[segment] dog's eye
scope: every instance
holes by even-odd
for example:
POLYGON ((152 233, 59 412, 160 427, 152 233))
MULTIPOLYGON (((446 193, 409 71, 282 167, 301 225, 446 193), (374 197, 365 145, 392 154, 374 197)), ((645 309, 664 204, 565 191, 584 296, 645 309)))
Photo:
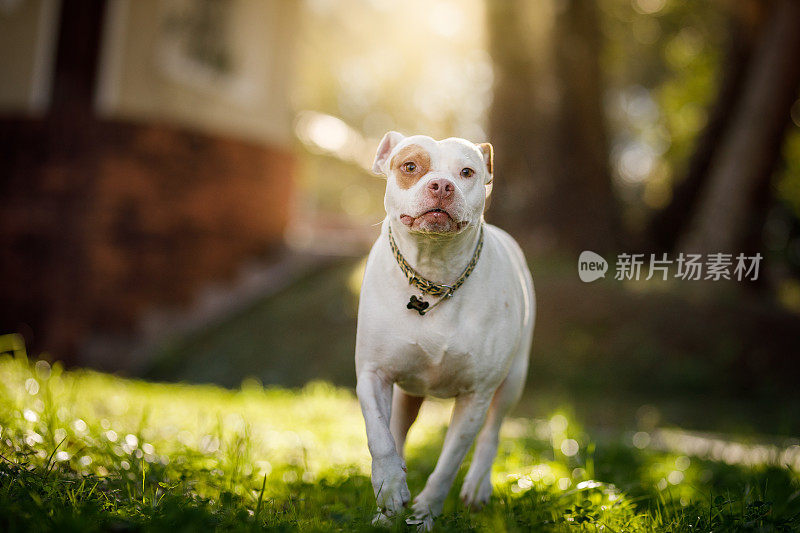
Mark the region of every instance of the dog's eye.
POLYGON ((407 162, 403 164, 402 168, 405 172, 410 173, 412 173, 416 171, 417 165, 413 162, 407 162))
POLYGON ((469 178, 473 176, 475 172, 473 169, 469 168, 465 168, 461 170, 460 175, 465 178, 469 178))

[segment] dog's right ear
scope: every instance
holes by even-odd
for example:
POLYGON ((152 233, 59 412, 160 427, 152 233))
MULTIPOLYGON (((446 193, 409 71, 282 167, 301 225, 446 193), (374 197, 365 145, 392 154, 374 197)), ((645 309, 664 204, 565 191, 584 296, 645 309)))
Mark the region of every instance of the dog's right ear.
POLYGON ((372 168, 372 172, 376 174, 383 175, 387 174, 385 166, 392 151, 405 137, 401 133, 394 131, 389 131, 384 136, 379 145, 372 168))

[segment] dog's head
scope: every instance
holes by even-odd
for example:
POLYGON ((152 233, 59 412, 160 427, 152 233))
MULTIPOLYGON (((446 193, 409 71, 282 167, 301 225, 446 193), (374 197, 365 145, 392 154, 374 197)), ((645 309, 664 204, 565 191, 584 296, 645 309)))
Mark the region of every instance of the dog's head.
POLYGON ((384 204, 388 216, 399 223, 409 231, 416 233, 441 234, 455 234, 480 221, 491 189, 493 165, 493 150, 489 143, 474 144, 461 138, 450 138, 438 141, 426 136, 418 135, 407 137, 393 131, 384 136, 379 146, 372 169, 374 173, 386 175, 387 183, 384 204))

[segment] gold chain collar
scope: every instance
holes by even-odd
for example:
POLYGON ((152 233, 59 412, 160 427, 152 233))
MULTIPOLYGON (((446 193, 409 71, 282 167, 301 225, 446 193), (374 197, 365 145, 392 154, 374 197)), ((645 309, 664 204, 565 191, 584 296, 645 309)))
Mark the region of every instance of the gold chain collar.
POLYGON ((435 283, 423 277, 408 263, 401 253, 393 237, 390 223, 388 230, 389 242, 394 256, 400 268, 410 283, 422 291, 432 296, 442 296, 432 307, 428 302, 423 301, 422 296, 418 298, 412 295, 406 308, 416 310, 422 316, 434 308, 446 299, 450 298, 453 294, 466 280, 476 267, 484 242, 484 227, 481 222, 479 239, 469 263, 457 280, 451 285, 435 283))

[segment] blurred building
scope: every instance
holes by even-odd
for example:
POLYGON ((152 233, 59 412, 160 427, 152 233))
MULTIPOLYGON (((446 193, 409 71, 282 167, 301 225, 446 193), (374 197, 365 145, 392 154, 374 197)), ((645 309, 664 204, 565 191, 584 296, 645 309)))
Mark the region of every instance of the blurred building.
POLYGON ((266 257, 280 245, 288 217, 294 165, 291 149, 291 117, 288 99, 292 44, 298 17, 296 3, 278 0, 1 0, 0 5, 0 198, 0 330, 22 332, 35 351, 48 350, 57 358, 77 362, 91 339, 132 336, 145 312, 158 306, 186 306, 207 283, 234 276, 244 261, 266 257))

